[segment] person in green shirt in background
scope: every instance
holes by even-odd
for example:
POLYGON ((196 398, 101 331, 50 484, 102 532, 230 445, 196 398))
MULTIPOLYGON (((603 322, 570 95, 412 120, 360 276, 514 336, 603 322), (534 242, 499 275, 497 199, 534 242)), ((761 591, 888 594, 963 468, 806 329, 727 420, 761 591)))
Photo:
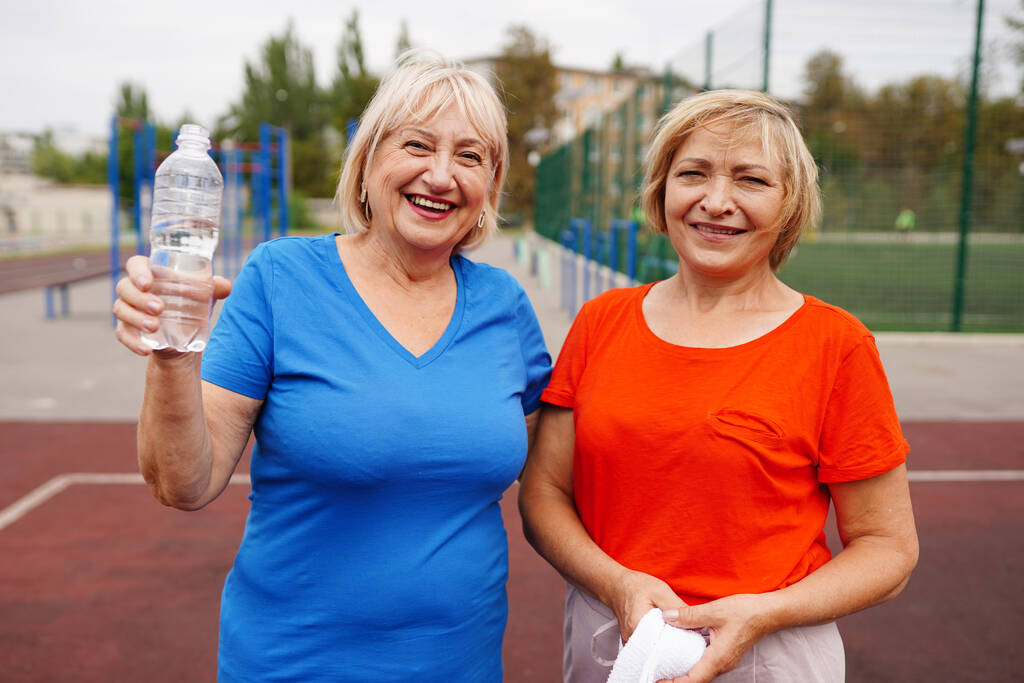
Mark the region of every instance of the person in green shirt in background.
POLYGON ((904 241, 908 241, 910 232, 914 231, 916 220, 916 214, 911 208, 903 208, 896 218, 894 225, 895 229, 903 236, 904 241))

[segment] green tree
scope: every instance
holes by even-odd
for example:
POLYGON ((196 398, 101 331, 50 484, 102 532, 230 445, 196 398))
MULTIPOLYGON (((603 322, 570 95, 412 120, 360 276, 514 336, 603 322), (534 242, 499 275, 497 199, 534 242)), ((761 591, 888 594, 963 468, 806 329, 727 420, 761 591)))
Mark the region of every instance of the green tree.
POLYGON ((828 199, 821 225, 822 230, 846 230, 855 218, 856 205, 847 199, 844 189, 850 187, 858 175, 860 166, 859 144, 863 128, 863 95, 852 80, 844 73, 842 56, 825 49, 811 56, 804 69, 804 99, 800 112, 801 122, 808 146, 821 168, 822 191, 828 199))
POLYGON ((965 97, 962 87, 952 79, 936 76, 918 76, 902 85, 886 86, 882 91, 889 96, 888 105, 894 108, 891 114, 898 114, 899 118, 892 122, 893 130, 899 137, 899 144, 894 143, 894 149, 899 152, 899 160, 904 164, 920 169, 933 167, 940 163, 948 163, 960 147, 963 130, 965 97))
POLYGON ((57 149, 53 141, 53 134, 51 130, 47 129, 35 139, 32 159, 33 173, 42 177, 50 178, 60 183, 71 183, 74 175, 74 159, 57 149))
MULTIPOLYGON (((119 84, 115 101, 115 114, 123 120, 119 132, 118 147, 119 195, 126 202, 133 202, 134 164, 134 132, 146 121, 155 127, 155 162, 158 163, 170 152, 172 133, 171 129, 153 121, 146 90, 143 86, 126 81, 119 84)), ((97 163, 92 160, 93 168, 97 163)))
POLYGON ((935 194, 936 187, 953 187, 961 164, 964 123, 964 90, 955 80, 936 76, 918 76, 906 82, 884 85, 870 103, 870 127, 875 133, 862 141, 863 152, 869 163, 868 173, 895 188, 898 205, 889 207, 890 217, 878 219, 889 223, 901 208, 911 208, 917 211, 920 224, 927 229, 950 228, 955 211, 955 191, 935 194), (934 204, 935 199, 944 195, 948 203, 943 207, 934 204))
POLYGON ((324 130, 327 122, 324 110, 322 94, 316 83, 312 49, 301 44, 294 32, 293 24, 289 22, 283 34, 270 37, 262 47, 258 61, 245 63, 245 85, 240 101, 232 106, 229 114, 219 121, 217 137, 233 137, 241 141, 254 142, 258 140, 259 124, 264 121, 287 129, 290 133, 293 187, 318 196, 329 183, 332 161, 324 144, 324 130))
POLYGON ((75 178, 74 182, 87 184, 102 185, 107 183, 107 155, 89 151, 82 156, 76 159, 75 178))
POLYGON ((828 50, 822 50, 810 57, 805 67, 804 82, 805 111, 809 112, 814 109, 820 110, 825 113, 829 113, 843 105, 848 88, 846 77, 843 73, 843 59, 841 55, 828 50))
MULTIPOLYGON (((343 32, 337 51, 337 69, 329 91, 328 99, 332 122, 336 130, 344 137, 347 133, 349 119, 358 120, 379 85, 379 79, 372 75, 366 67, 364 50, 358 18, 358 10, 353 10, 352 14, 345 22, 343 32)), ((403 21, 402 36, 405 36, 405 25, 403 21)))
POLYGON ((396 43, 394 57, 397 58, 413 46, 409 36, 407 23, 405 19, 402 19, 400 26, 400 31, 396 43))
POLYGON ((129 118, 141 120, 149 120, 150 115, 147 94, 143 86, 127 82, 120 83, 119 94, 115 110, 118 117, 129 118))
POLYGON ((555 96, 557 89, 557 71, 551 60, 551 48, 546 40, 537 36, 524 24, 509 27, 506 36, 507 41, 496 64, 496 74, 502 86, 504 101, 508 112, 510 165, 506 178, 507 210, 528 215, 532 212, 535 187, 535 171, 528 161, 530 150, 543 151, 544 134, 550 131, 556 120, 555 96))
POLYGON ((972 208, 977 229, 986 231, 997 230, 1024 231, 1024 174, 1019 169, 1024 157, 1007 153, 1007 140, 1024 138, 1024 105, 1012 96, 993 100, 983 100, 979 102, 977 134, 975 149, 975 178, 972 208))
MULTIPOLYGON (((1016 41, 1012 48, 1012 53, 1014 60, 1020 67, 1024 67, 1024 0, 1020 0, 1018 9, 1019 15, 1014 17, 1009 15, 1005 17, 1006 24, 1016 33, 1016 41)), ((1019 89, 1024 94, 1024 74, 1022 74, 1019 89)))
POLYGON ((851 78, 844 73, 842 56, 826 49, 811 56, 806 64, 804 74, 804 101, 801 111, 802 123, 806 133, 826 132, 843 132, 857 122, 854 120, 862 113, 864 98, 863 94, 851 78))

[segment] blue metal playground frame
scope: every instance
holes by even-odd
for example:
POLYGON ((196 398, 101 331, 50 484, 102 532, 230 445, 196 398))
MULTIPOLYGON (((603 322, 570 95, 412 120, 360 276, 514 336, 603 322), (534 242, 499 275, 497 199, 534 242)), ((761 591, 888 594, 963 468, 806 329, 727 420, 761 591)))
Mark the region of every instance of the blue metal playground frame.
MULTIPOLYGON (((253 221, 252 244, 271 239, 276 231, 278 236, 287 235, 289 227, 290 162, 288 133, 286 129, 264 122, 259 125, 259 140, 255 143, 228 143, 213 146, 209 153, 219 165, 224 181, 224 189, 218 254, 222 274, 232 278, 241 269, 243 254, 243 225, 247 214, 253 221), (249 189, 250 205, 245 207, 244 188, 249 189)), ((154 177, 157 166, 155 125, 148 121, 113 116, 110 121, 108 168, 108 182, 112 196, 111 219, 110 273, 112 301, 116 299, 116 285, 121 273, 120 215, 121 199, 119 190, 120 162, 118 152, 122 128, 130 128, 132 136, 132 195, 131 218, 136 238, 136 254, 148 254, 149 240, 143 229, 151 209, 154 177)), ((176 131, 172 137, 172 148, 176 140, 176 131)))

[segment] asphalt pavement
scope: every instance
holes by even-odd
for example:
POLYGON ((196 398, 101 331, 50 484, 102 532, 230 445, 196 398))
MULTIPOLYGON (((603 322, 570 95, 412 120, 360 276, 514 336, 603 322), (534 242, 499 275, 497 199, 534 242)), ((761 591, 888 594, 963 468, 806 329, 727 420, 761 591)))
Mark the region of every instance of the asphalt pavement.
MULTIPOLYGON (((142 395, 145 360, 129 352, 115 341, 111 319, 111 280, 102 277, 69 285, 69 316, 46 319, 44 288, 0 294, 0 316, 4 330, 0 340, 0 421, 130 421, 136 419, 142 395)), ((876 336, 901 420, 980 421, 1024 421, 1024 334, 1016 334, 880 333, 876 336)), ((501 235, 468 256, 507 269, 523 284, 534 306, 553 356, 557 354, 571 323, 570 314, 560 306, 560 253, 557 246, 533 236, 529 241, 501 235)))

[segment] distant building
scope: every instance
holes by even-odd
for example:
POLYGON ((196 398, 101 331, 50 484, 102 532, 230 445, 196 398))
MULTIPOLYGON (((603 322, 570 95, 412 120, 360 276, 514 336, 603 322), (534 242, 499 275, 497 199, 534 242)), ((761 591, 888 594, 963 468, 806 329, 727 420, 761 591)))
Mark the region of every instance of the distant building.
POLYGON ((15 174, 30 174, 32 170, 32 164, 34 145, 34 136, 26 133, 15 132, 7 133, 0 132, 0 173, 15 174))
POLYGON ((105 156, 108 152, 107 140, 100 136, 81 132, 72 127, 51 128, 44 133, 31 133, 23 131, 14 131, 0 132, 0 173, 31 174, 36 140, 49 133, 54 148, 71 157, 80 157, 87 153, 105 156))
MULTIPOLYGON (((608 72, 584 69, 558 67, 558 91, 556 97, 556 106, 559 112, 559 118, 554 130, 556 143, 562 143, 572 139, 586 129, 599 125, 603 115, 618 108, 630 97, 638 94, 642 101, 653 100, 654 88, 645 87, 654 79, 649 69, 637 68, 608 72)), ((657 111, 655 105, 651 111, 657 111)))
MULTIPOLYGON (((667 101, 676 101, 694 91, 687 84, 675 81, 670 94, 666 95, 664 78, 646 67, 626 67, 620 70, 602 70, 562 67, 555 65, 557 84, 554 100, 557 117, 550 131, 537 131, 531 164, 541 169, 547 158, 549 173, 543 180, 538 176, 537 212, 553 225, 572 216, 590 216, 601 226, 610 217, 634 216, 637 203, 637 194, 650 139, 667 101)), ((499 56, 464 61, 465 65, 493 79, 499 56)))
MULTIPOLYGON (((584 68, 562 67, 556 65, 557 88, 555 102, 558 117, 552 129, 549 143, 556 145, 564 143, 576 137, 588 128, 597 126, 605 114, 616 109, 634 95, 641 99, 641 106, 652 125, 659 111, 655 88, 646 86, 660 81, 649 68, 643 67, 627 67, 620 71, 604 71, 584 68)), ((493 79, 499 57, 484 57, 463 61, 467 67, 493 79)))
POLYGON ((58 150, 73 157, 78 157, 88 153, 103 155, 108 154, 108 142, 106 137, 83 132, 71 126, 66 126, 51 129, 53 144, 58 150))
MULTIPOLYGON (((104 186, 59 185, 48 179, 33 175, 33 159, 37 134, 22 132, 0 132, 0 249, 7 250, 21 244, 80 242, 101 243, 109 240, 109 228, 111 199, 109 190, 104 186)), ((66 130, 52 132, 54 145, 66 154, 77 156, 89 151, 105 153, 105 143, 100 139, 66 130)))
POLYGON ((97 244, 110 243, 111 192, 104 186, 60 185, 48 179, 24 173, 2 172, 0 176, 0 252, 13 248, 17 242, 7 241, 12 239, 22 241, 29 245, 42 244, 81 243, 97 244))

